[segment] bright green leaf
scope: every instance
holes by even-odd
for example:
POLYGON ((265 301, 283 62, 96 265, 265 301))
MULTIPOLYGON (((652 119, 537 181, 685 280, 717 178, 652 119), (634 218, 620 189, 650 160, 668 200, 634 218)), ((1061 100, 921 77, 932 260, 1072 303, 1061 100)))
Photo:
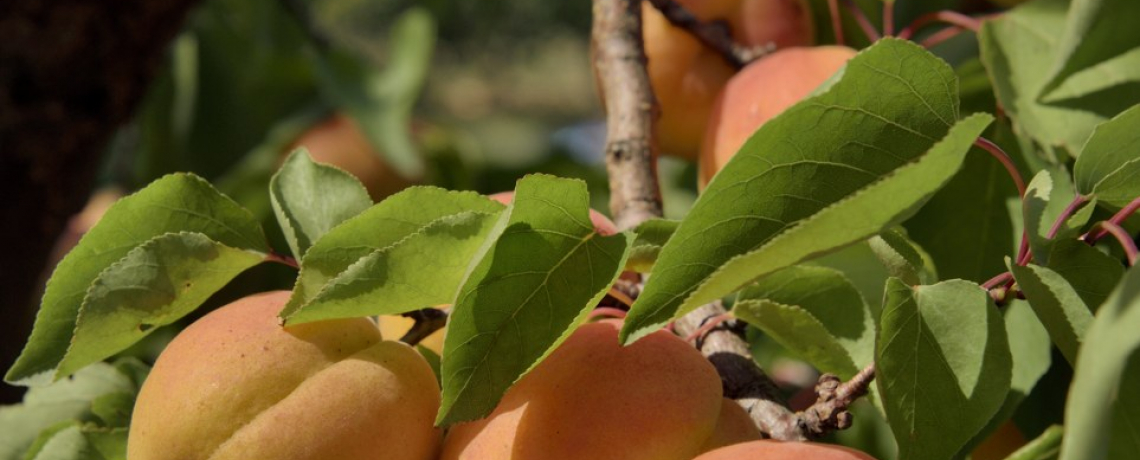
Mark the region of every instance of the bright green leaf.
POLYGON ((1134 458, 1140 447, 1140 405, 1140 336, 1137 332, 1140 328, 1140 270, 1133 268, 1126 273, 1123 280, 1107 301, 1099 309, 1095 319, 1087 332, 1085 342, 1080 350, 1065 410, 1065 436, 1062 446, 1061 460, 1093 460, 1134 458))
POLYGON ((56 371, 58 378, 123 350, 137 342, 160 326, 171 324, 191 312, 240 273, 264 260, 265 255, 254 251, 231 248, 213 241, 199 233, 169 233, 155 238, 135 248, 122 259, 105 270, 92 284, 80 310, 71 344, 56 371))
POLYGON ((5 376, 6 382, 23 385, 42 384, 60 376, 55 371, 69 348, 81 307, 92 283, 103 271, 123 258, 134 248, 160 235, 173 232, 196 232, 228 247, 265 253, 269 250, 260 226, 249 212, 218 192, 203 179, 189 174, 172 174, 159 179, 140 191, 119 201, 109 209, 101 220, 57 266, 47 286, 32 334, 22 354, 5 376))
POLYGON ((737 316, 767 332, 783 345, 800 354, 819 369, 836 374, 845 379, 849 378, 873 360, 874 351, 875 317, 860 294, 843 273, 830 268, 817 266, 794 266, 777 271, 741 291, 734 306, 737 316), (824 365, 835 360, 846 365, 824 365), (825 349, 828 353, 816 353, 825 349))
POLYGON ((1012 361, 1003 319, 985 291, 975 284, 960 280, 952 280, 929 286, 910 287, 895 278, 888 281, 879 337, 876 382, 881 393, 889 422, 899 443, 899 460, 950 458, 988 423, 1006 399, 1010 387, 1012 361))
POLYGON ((1063 148, 1069 155, 1076 156, 1095 126, 1130 104, 1127 97, 1089 97, 1052 105, 1039 101, 1039 95, 1050 77, 1063 38, 1059 31, 1064 30, 1069 4, 1068 0, 1034 0, 1005 13, 1001 17, 984 21, 979 38, 982 59, 994 84, 994 88, 1002 107, 1018 127, 1020 133, 1034 140, 1050 162, 1057 163, 1064 161, 1064 156, 1053 150, 1063 148))
POLYGON ((1137 105, 1095 128, 1074 167, 1074 177, 1077 188, 1082 194, 1094 196, 1101 202, 1116 207, 1122 207, 1140 196, 1140 157, 1137 153, 1137 147, 1140 143, 1140 105, 1137 105))
POLYGON ((301 270, 293 292, 285 311, 293 311, 309 301, 314 296, 329 282, 362 258, 378 250, 386 248, 419 231, 439 218, 469 211, 488 213, 496 213, 504 209, 503 205, 473 192, 454 192, 434 187, 410 187, 390 197, 330 230, 310 247, 301 261, 301 270))
POLYGON ((443 217, 395 244, 376 251, 362 258, 328 283, 317 295, 296 310, 287 309, 280 314, 291 324, 338 318, 360 317, 369 315, 398 314, 419 309, 454 303, 459 288, 468 274, 472 260, 486 244, 488 238, 496 236, 495 230, 501 213, 485 213, 465 212, 443 217))
POLYGON ((1064 277, 1048 268, 1031 264, 1024 266, 1013 265, 1011 270, 1019 287, 1041 321, 1049 332, 1051 338, 1070 363, 1074 363, 1081 343, 1093 318, 1092 312, 1064 277))
POLYGON ((937 277, 927 266, 922 256, 906 236, 896 229, 890 229, 868 240, 869 246, 880 261, 891 275, 911 285, 930 283, 934 282, 937 277))
POLYGON ((493 409, 509 386, 557 346, 605 294, 624 267, 628 248, 633 238, 629 232, 604 238, 595 232, 588 216, 588 198, 584 182, 541 176, 529 176, 519 181, 507 226, 464 283, 449 321, 442 366, 443 398, 436 424, 448 425, 485 416, 493 409))
POLYGON ((645 273, 649 273, 659 254, 661 249, 676 230, 679 225, 678 221, 662 219, 650 219, 640 224, 634 230, 635 238, 627 262, 627 270, 645 273))
POLYGON ((1072 2, 1056 56, 1056 60, 1040 94, 1046 101, 1052 101, 1078 97, 1128 82, 1140 82, 1140 28, 1136 27, 1135 21, 1140 15, 1140 3, 1133 0, 1083 0, 1072 2))
POLYGON ((369 208, 373 204, 367 191, 358 179, 335 167, 313 162, 307 151, 301 148, 291 154, 270 181, 269 186, 271 201, 277 220, 295 257, 301 258, 311 244, 337 225, 369 208))

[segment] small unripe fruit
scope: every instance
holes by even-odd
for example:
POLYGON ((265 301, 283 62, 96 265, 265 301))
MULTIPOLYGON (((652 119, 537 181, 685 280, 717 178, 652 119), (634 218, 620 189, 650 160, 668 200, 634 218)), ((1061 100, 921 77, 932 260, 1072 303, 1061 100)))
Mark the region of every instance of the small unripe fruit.
POLYGON ((751 64, 731 79, 717 99, 709 120, 700 155, 700 184, 702 188, 735 154, 750 136, 766 122, 809 95, 847 63, 856 53, 854 49, 838 46, 822 46, 806 48, 786 48, 751 64))
POLYGON ((443 459, 481 460, 485 459, 598 460, 616 459, 633 460, 687 460, 695 456, 712 433, 722 404, 721 382, 715 370, 696 349, 671 333, 659 331, 623 348, 618 341, 619 323, 613 319, 582 325, 545 360, 511 388, 491 415, 484 419, 452 427, 444 443, 443 459))
POLYGON ((210 313, 180 333, 161 354, 136 400, 128 441, 128 460, 211 460, 236 459, 315 460, 329 459, 352 460, 429 460, 438 452, 439 432, 432 424, 440 401, 439 387, 429 365, 415 350, 401 343, 381 340, 376 325, 364 318, 324 321, 282 328, 276 316, 290 296, 285 290, 244 298, 210 313))
POLYGON ((745 443, 728 446, 698 456, 693 460, 877 460, 869 455, 860 451, 842 446, 807 442, 785 442, 770 440, 758 440, 745 443))

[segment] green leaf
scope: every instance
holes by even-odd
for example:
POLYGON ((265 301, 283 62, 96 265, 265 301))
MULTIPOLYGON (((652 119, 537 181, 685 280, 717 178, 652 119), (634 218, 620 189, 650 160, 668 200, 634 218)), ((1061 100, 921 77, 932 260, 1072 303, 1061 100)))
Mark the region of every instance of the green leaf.
POLYGON ((1030 264, 1024 266, 1012 265, 1011 270, 1018 285, 1040 320, 1045 326, 1055 344, 1070 363, 1074 363, 1081 343, 1093 318, 1093 313, 1063 276, 1048 268, 1030 264))
POLYGON ((879 260, 891 275, 910 285, 915 285, 936 282, 937 276, 927 266, 922 256, 907 237, 895 228, 884 232, 868 240, 869 246, 879 260))
MULTIPOLYGON (((846 196, 836 197, 829 207, 815 204, 784 206, 796 190, 776 192, 747 191, 747 200, 728 189, 710 186, 662 252, 656 269, 626 320, 621 339, 628 343, 665 325, 671 320, 776 270, 863 240, 907 218, 956 171, 969 145, 992 119, 987 115, 975 115, 955 125, 942 142, 935 144, 927 155, 846 196), (788 223, 777 225, 783 218, 791 219, 788 223), (726 204, 724 198, 735 197, 726 204), (785 212, 794 214, 780 217, 785 212)), ((839 181, 796 181, 796 186, 814 188, 809 193, 833 194, 839 181)), ((747 188, 752 180, 744 179, 737 185, 747 188)), ((720 185, 730 183, 722 178, 720 185)))
POLYGON ((634 229, 635 239, 629 253, 626 269, 632 271, 644 273, 650 272, 662 248, 678 227, 680 221, 661 219, 650 219, 640 224, 634 229))
POLYGON ((114 429, 102 429, 75 423, 44 433, 24 458, 28 460, 125 460, 126 456, 127 438, 128 431, 124 428, 114 429))
POLYGON ((5 377, 6 382, 23 385, 43 384, 61 376, 56 370, 69 348, 81 307, 90 286, 103 271, 120 260, 136 247, 160 235, 173 232, 191 232, 200 233, 219 243, 233 248, 268 253, 269 249, 259 225, 249 212, 218 192, 203 179, 189 174, 172 174, 159 179, 140 191, 121 200, 111 207, 100 221, 57 266, 48 282, 32 334, 24 350, 5 377))
POLYGON ((1047 267, 1056 272, 1068 281, 1084 303, 1094 309, 1107 298, 1123 275, 1124 268, 1120 261, 1079 240, 1073 239, 1056 241, 1049 254, 1047 267))
POLYGON ((1056 56, 1056 61, 1041 93, 1046 102, 1077 97, 1129 82, 1140 82, 1140 29, 1136 28, 1135 19, 1140 17, 1140 3, 1130 0, 1087 0, 1072 2, 1056 56))
POLYGON ((1016 242, 1011 238, 1012 226, 1006 204, 1006 198, 1018 196, 1017 188, 1002 164, 976 146, 966 157, 961 168, 905 225, 909 237, 929 253, 939 276, 944 279, 984 280, 1005 270, 1003 257, 1014 252, 1016 242))
POLYGON ((621 272, 632 237, 629 232, 603 238, 595 232, 588 216, 588 199, 585 182, 534 175, 519 180, 506 228, 478 263, 461 288, 448 325, 442 365, 443 398, 436 424, 447 425, 482 417, 491 412, 509 386, 542 359, 562 341, 604 295, 621 272))
POLYGON ((446 304, 453 304, 459 288, 470 271, 471 261, 503 227, 498 225, 501 213, 486 213, 465 212, 441 218, 395 244, 376 251, 360 259, 331 281, 307 303, 295 309, 287 309, 281 313, 288 325, 335 318, 361 317, 369 315, 396 314, 446 304))
POLYGON ((1140 270, 1133 268, 1126 273, 1123 280, 1107 301, 1099 309, 1080 350, 1065 410, 1065 436, 1060 459, 1065 460, 1092 460, 1133 458, 1140 449, 1140 427, 1136 423, 1140 418, 1140 342, 1140 297, 1140 270))
POLYGON ((0 406, 0 454, 0 460, 21 459, 42 430, 70 420, 81 421, 93 421, 97 415, 95 407, 97 400, 100 407, 99 412, 107 413, 103 410, 110 401, 106 399, 111 395, 137 393, 139 382, 116 365, 97 363, 81 370, 71 377, 48 385, 29 389, 20 405, 0 406))
POLYGON ((873 360, 874 350, 875 318, 859 292, 841 272, 830 268, 814 266, 793 266, 778 271, 741 291, 732 310, 737 317, 757 327, 822 371, 835 374, 847 380, 873 360))
POLYGON ((960 452, 965 454, 973 451, 1011 417, 1050 367, 1052 344, 1048 333, 1026 301, 1016 299, 1002 309, 1012 360, 1012 365, 1010 390, 1001 407, 981 431, 977 433, 960 452))
POLYGON ((158 327, 173 323, 195 309, 240 273, 264 260, 265 255, 258 252, 232 248, 218 243, 199 233, 170 233, 155 238, 135 248, 122 259, 101 273, 89 289, 79 313, 71 343, 56 370, 56 378, 67 375, 89 364, 99 361, 127 348, 151 333, 158 327))
POLYGON ((975 284, 958 279, 913 289, 897 279, 888 280, 879 338, 876 381, 881 393, 889 422, 899 443, 899 460, 949 458, 958 452, 993 416, 1002 405, 1010 388, 1012 362, 1003 319, 985 291, 975 284))
POLYGON ((94 415, 99 418, 102 426, 109 427, 128 427, 131 417, 136 397, 136 392, 130 392, 125 391, 121 392, 109 393, 98 397, 91 401, 91 410, 94 415))
POLYGON ((441 356, 433 350, 421 345, 416 345, 415 348, 424 358, 428 363, 437 379, 437 383, 441 382, 441 356))
POLYGON ((362 258, 378 250, 384 249, 417 232, 440 218, 468 211, 488 213, 496 213, 504 209, 503 205, 473 192, 454 192, 434 187, 409 187, 390 197, 330 230, 310 247, 301 261, 301 270, 292 295, 284 312, 295 311, 319 293, 324 286, 362 258))
POLYGON ((1075 156, 1095 125, 1107 118, 1096 111, 1086 107, 1050 105, 1039 101, 1038 96, 1046 83, 1060 44, 1060 35, 1056 32, 1064 28, 1068 0, 1039 0, 1024 4, 995 19, 984 21, 979 38, 982 59, 993 82, 995 91, 1002 106, 1018 128, 1019 132, 1033 140, 1045 151, 1045 156, 1052 164, 1064 160, 1054 149, 1060 147, 1075 156))
POLYGON ((1140 105, 1137 105, 1112 119, 1096 127, 1084 148, 1074 167, 1074 177, 1077 188, 1082 194, 1096 197, 1101 202, 1116 207, 1123 207, 1140 195, 1140 157, 1136 153, 1136 146, 1140 144, 1140 116, 1140 105))
POLYGON ((1048 234, 1054 223, 1076 197, 1076 192, 1068 174, 1063 171, 1050 168, 1039 171, 1027 186, 1027 191, 1022 204, 1022 212, 1030 244, 1031 253, 1039 264, 1048 264, 1048 259, 1054 240, 1075 238, 1082 228, 1088 221, 1095 207, 1092 202, 1086 204, 1075 212, 1059 226, 1057 232, 1052 238, 1048 234))
POLYGON ((410 128, 411 112, 426 80, 435 44, 436 26, 431 14, 421 8, 411 8, 401 15, 392 27, 388 41, 390 46, 386 54, 386 66, 383 72, 376 72, 366 63, 356 57, 343 54, 316 56, 315 67, 323 90, 329 98, 348 111, 359 124, 368 140, 383 154, 385 162, 391 165, 404 177, 421 177, 425 169, 424 161, 411 136, 410 128))
POLYGON ((1005 459, 1008 460, 1057 460, 1063 439, 1064 431, 1063 427, 1056 425, 1052 425, 1036 438, 1020 448, 1005 459))
POLYGON ((373 204, 367 191, 358 179, 335 167, 313 162, 307 151, 302 148, 291 153, 269 184, 271 202, 278 222, 295 257, 300 258, 313 243, 335 226, 369 208, 373 204))

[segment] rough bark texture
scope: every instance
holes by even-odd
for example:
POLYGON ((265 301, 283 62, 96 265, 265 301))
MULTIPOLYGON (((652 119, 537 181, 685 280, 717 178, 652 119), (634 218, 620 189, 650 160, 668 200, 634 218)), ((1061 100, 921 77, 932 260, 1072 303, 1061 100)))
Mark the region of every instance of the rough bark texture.
MULTIPOLYGON (((41 284, 39 280, 54 242, 72 214, 81 209, 89 192, 104 148, 117 127, 127 120, 144 93, 170 40, 175 36, 194 0, 147 1, 143 0, 6 0, 0 4, 0 154, 0 189, 4 204, 0 208, 0 239, 4 244, 5 263, 0 264, 0 285, 5 293, 0 309, 0 368, 8 369, 28 335, 41 284)), ((0 402, 10 402, 18 397, 17 389, 0 384, 0 402)))

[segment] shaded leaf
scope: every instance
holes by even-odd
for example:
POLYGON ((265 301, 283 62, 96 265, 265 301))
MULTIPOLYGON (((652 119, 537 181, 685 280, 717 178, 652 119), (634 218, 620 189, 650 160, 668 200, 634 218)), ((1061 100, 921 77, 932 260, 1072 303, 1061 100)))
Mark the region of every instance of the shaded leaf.
POLYGON ((958 279, 913 289, 895 278, 888 281, 879 337, 876 381, 881 393, 889 422, 899 444, 899 460, 950 458, 990 421, 1006 399, 1011 379, 1011 357, 1003 320, 985 291, 975 284, 958 279))
POLYGON ((1074 363, 1081 343, 1093 318, 1092 312, 1068 282, 1059 274, 1048 268, 1029 264, 1025 266, 1012 265, 1011 270, 1019 286, 1038 317, 1049 332, 1051 338, 1070 363, 1074 363))
POLYGON ((1124 267, 1120 261, 1079 240, 1073 239, 1056 241, 1050 251, 1047 267, 1056 272, 1066 279, 1087 306, 1094 309, 1105 301, 1124 273, 1124 267))
POLYGON ((1140 427, 1135 423, 1140 417, 1140 337, 1135 331, 1140 330, 1140 270, 1133 268, 1126 273, 1122 282, 1099 310, 1087 333, 1085 342, 1079 353, 1073 381, 1065 409, 1065 434, 1060 459, 1065 460, 1092 460, 1133 458, 1140 449, 1140 427))
POLYGON ((419 309, 454 303, 459 288, 469 273, 472 261, 502 227, 499 223, 501 213, 486 213, 465 212, 441 218, 393 245, 376 251, 362 258, 328 283, 318 294, 296 309, 286 309, 280 313, 288 325, 328 319, 359 317, 371 315, 398 314, 419 309))
POLYGON ((1140 144, 1140 105, 1137 105, 1112 119, 1096 127, 1084 148, 1074 167, 1074 178, 1077 188, 1082 194, 1096 197, 1100 202, 1119 208, 1140 196, 1140 156, 1136 152, 1136 146, 1140 144))
POLYGON ((1052 425, 1043 432, 1035 439, 1020 448, 1009 456, 1006 460, 1054 460, 1058 458, 1063 438, 1064 430, 1060 425, 1052 425))
POLYGON ((373 204, 367 191, 358 179, 346 172, 335 167, 313 162, 307 151, 302 148, 291 153, 269 183, 271 202, 278 222, 295 257, 300 258, 313 243, 335 226, 369 208, 373 204))
POLYGON ((196 232, 228 247, 265 253, 270 252, 260 226, 248 212, 217 191, 201 178, 188 174, 172 174, 157 180, 138 192, 121 200, 111 207, 100 221, 57 266, 47 286, 32 334, 22 354, 5 376, 6 382, 25 385, 45 383, 61 376, 55 371, 67 352, 81 307, 92 283, 103 271, 123 258, 135 247, 163 234, 174 232, 196 232))
POLYGON ((461 288, 448 325, 442 365, 443 398, 436 424, 448 425, 485 416, 494 408, 508 387, 556 347, 604 295, 621 272, 632 237, 628 232, 603 238, 595 232, 588 215, 588 198, 584 182, 535 175, 519 180, 506 228, 478 263, 461 288))
POLYGON ((1055 62, 1041 94, 1045 100, 1059 100, 1078 97, 1127 82, 1140 82, 1140 28, 1136 28, 1135 19, 1140 17, 1140 3, 1130 0, 1085 0, 1073 2, 1069 10, 1063 34, 1060 39, 1055 62))
POLYGON ((123 428, 113 429, 104 429, 73 423, 45 433, 25 456, 26 460, 126 460, 127 429, 123 428))
POLYGON ((504 210, 504 205, 473 192, 454 192, 434 187, 410 187, 390 197, 330 230, 310 247, 301 261, 301 270, 292 295, 284 312, 294 311, 320 292, 326 284, 362 258, 378 250, 386 248, 415 233, 440 218, 468 211, 494 213, 504 210))
POLYGON ((627 261, 627 270, 645 273, 650 272, 663 246, 673 234, 679 225, 679 221, 663 219, 650 219, 641 223, 633 230, 635 237, 627 261))
POLYGON ((907 237, 896 229, 890 229, 868 240, 869 246, 879 260, 891 275, 911 285, 930 283, 936 281, 937 277, 927 266, 922 256, 907 237))
POLYGON ((1038 264, 1047 264, 1053 240, 1070 239, 1076 237, 1080 230, 1088 221, 1094 208, 1093 203, 1087 203, 1076 211, 1058 227, 1057 232, 1051 239, 1048 234, 1056 220, 1073 201, 1076 196, 1076 191, 1067 173, 1056 169, 1050 168, 1039 171, 1029 183, 1022 205, 1022 211, 1032 255, 1038 264))
POLYGON ((134 344, 161 326, 173 323, 195 309, 240 273, 264 260, 264 254, 253 251, 232 248, 218 243, 199 233, 169 233, 155 238, 135 248, 122 259, 106 269, 92 284, 80 310, 70 345, 56 372, 58 376, 67 375, 89 364, 106 358, 134 344))

